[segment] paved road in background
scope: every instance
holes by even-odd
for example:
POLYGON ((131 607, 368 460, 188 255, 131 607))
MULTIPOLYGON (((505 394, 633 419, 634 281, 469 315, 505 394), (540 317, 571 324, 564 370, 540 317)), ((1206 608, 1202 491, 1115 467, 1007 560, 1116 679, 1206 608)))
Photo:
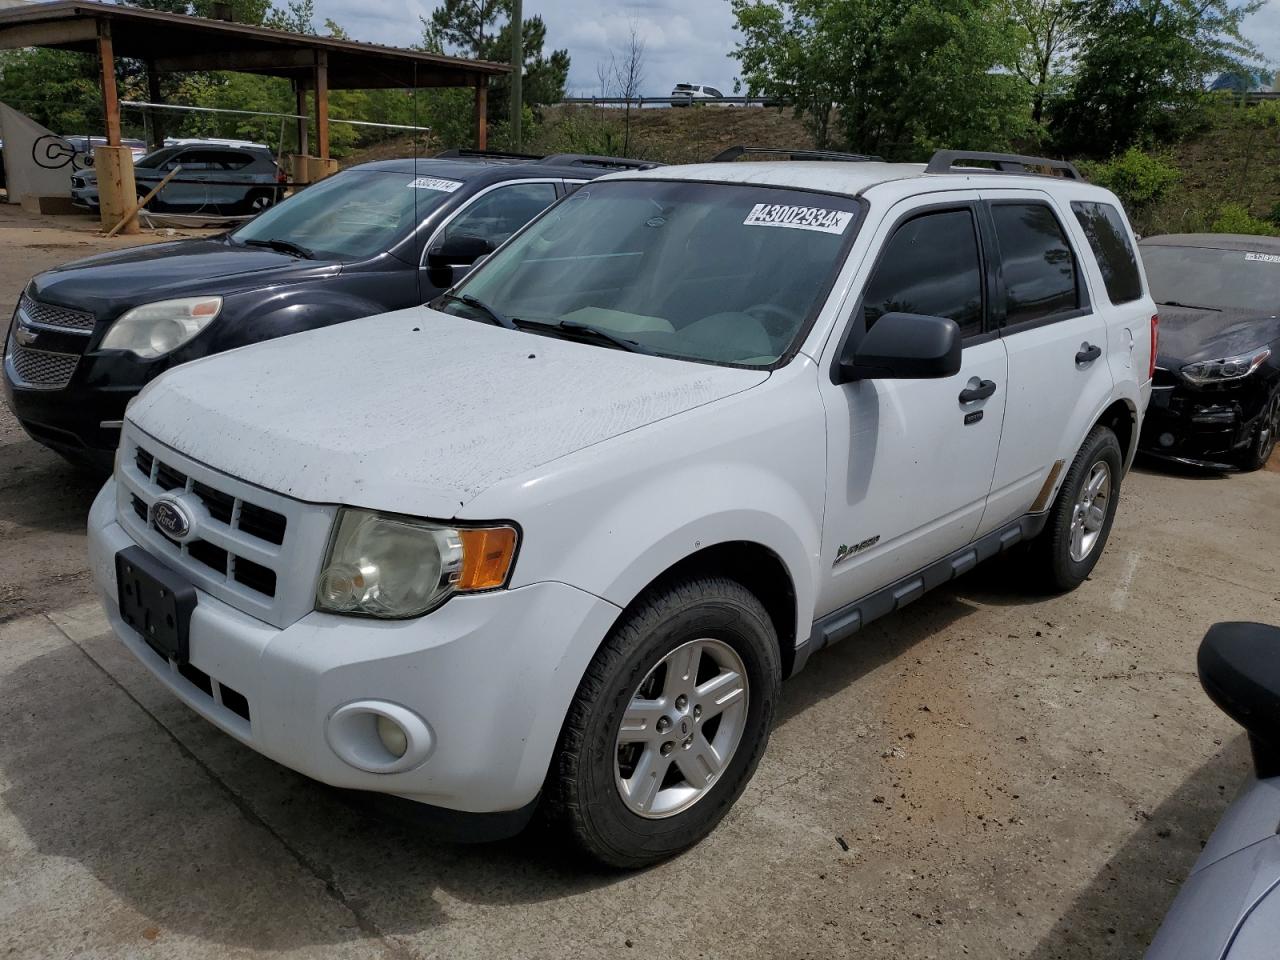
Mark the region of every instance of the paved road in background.
MULTIPOLYGON (((263 759, 206 724, 163 691, 107 633, 85 572, 83 522, 96 485, 26 439, 0 404, 0 932, 0 958, 91 957, 389 957, 404 958, 593 957, 1130 958, 1140 955, 1217 818, 1248 771, 1245 738, 1200 694, 1193 656, 1202 632, 1216 619, 1280 620, 1280 473, 1218 477, 1166 474, 1142 467, 1127 478, 1112 540, 1092 579, 1070 596, 1046 599, 1026 593, 1011 563, 983 568, 814 659, 785 689, 773 742, 751 786, 713 837, 680 859, 638 875, 584 870, 538 832, 497 845, 449 846, 354 811, 328 790, 263 759)), ((27 274, 110 245, 85 232, 0 212, 0 309, 6 317, 27 274)))

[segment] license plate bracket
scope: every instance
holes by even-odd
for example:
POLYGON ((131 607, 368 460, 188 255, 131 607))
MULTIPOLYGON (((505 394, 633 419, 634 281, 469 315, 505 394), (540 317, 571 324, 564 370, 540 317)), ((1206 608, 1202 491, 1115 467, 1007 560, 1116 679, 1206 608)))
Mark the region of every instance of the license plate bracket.
POLYGON ((191 615, 197 603, 197 594, 194 586, 177 573, 139 547, 133 546, 119 551, 115 557, 120 612, 123 620, 133 629, 161 656, 183 665, 189 661, 189 634, 191 615))

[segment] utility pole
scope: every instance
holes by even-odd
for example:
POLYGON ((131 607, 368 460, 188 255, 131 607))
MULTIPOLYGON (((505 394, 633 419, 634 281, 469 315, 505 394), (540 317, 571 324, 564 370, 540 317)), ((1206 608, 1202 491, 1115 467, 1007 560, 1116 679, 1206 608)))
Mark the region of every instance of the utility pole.
POLYGON ((512 69, 510 89, 510 133, 513 149, 519 151, 522 145, 522 133, 521 129, 523 100, 522 94, 523 50, 523 33, 522 0, 511 0, 511 22, 512 34, 511 63, 512 69))

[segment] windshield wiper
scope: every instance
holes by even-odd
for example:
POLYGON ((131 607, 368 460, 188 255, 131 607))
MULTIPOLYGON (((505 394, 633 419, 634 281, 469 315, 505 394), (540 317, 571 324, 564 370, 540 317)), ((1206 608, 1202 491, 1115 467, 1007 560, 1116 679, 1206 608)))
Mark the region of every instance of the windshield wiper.
POLYGON ((1204 305, 1186 303, 1178 301, 1171 300, 1169 301, 1157 301, 1158 306, 1169 306, 1190 309, 1206 310, 1216 312, 1223 312, 1221 308, 1204 305))
POLYGON ((450 293, 445 293, 442 298, 449 300, 460 302, 481 312, 486 315, 493 324, 509 329, 519 329, 517 323, 478 298, 468 294, 458 295, 450 293))
POLYGON ((242 241, 247 245, 266 247, 282 252, 299 256, 305 259, 315 259, 314 252, 303 246, 288 240, 277 238, 269 239, 251 239, 242 241))
POLYGON ((601 328, 577 321, 563 320, 556 322, 519 321, 519 327, 535 328, 540 332, 545 332, 555 336, 556 332, 585 337, 624 351, 643 354, 653 354, 652 350, 639 342, 627 339, 601 328))

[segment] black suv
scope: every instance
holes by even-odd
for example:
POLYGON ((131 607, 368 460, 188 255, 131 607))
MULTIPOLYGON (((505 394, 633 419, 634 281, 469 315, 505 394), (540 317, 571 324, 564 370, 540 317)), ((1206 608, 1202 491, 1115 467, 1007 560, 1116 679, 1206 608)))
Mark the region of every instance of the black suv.
POLYGON ((77 463, 110 470, 126 403, 149 381, 172 366, 246 344, 420 304, 438 295, 543 209, 591 179, 614 170, 649 168, 654 163, 568 154, 542 158, 452 150, 435 158, 379 161, 353 167, 309 187, 226 235, 143 246, 85 258, 36 276, 21 295, 4 349, 4 389, 10 406, 29 436, 77 463))

